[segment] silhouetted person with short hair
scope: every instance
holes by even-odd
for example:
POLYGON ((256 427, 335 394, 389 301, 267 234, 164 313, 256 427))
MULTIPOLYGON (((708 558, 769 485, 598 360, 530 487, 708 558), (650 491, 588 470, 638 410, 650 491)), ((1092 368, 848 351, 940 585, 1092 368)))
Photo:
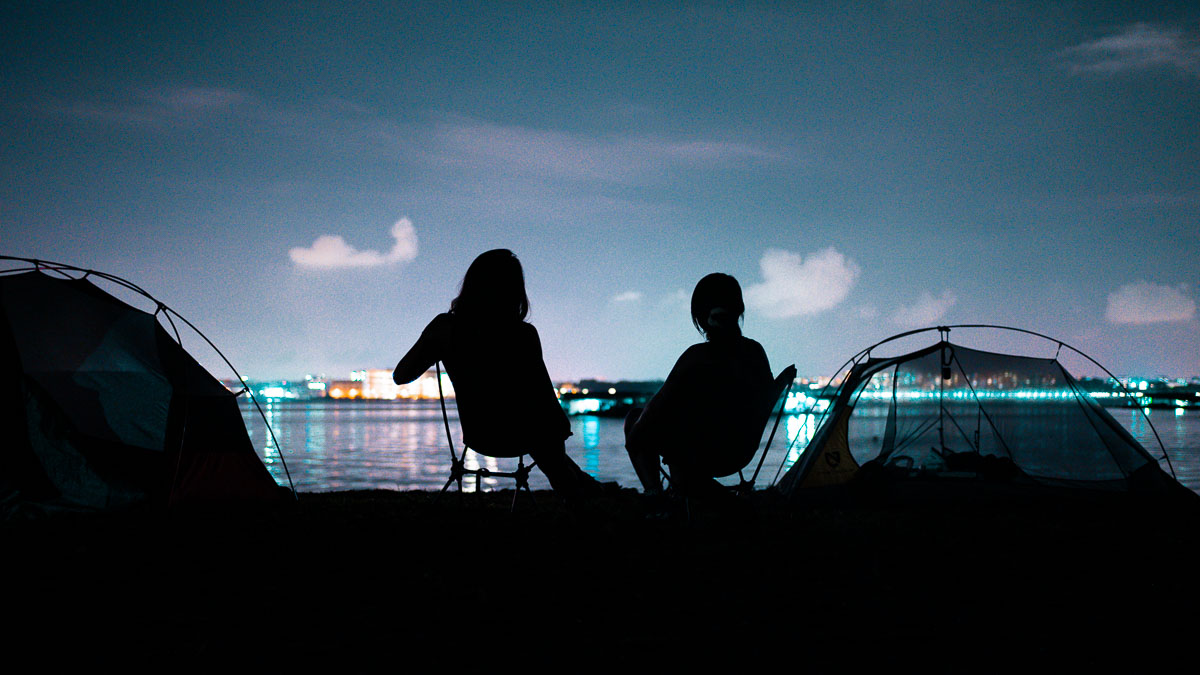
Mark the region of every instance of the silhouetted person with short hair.
POLYGON ((762 394, 771 391, 774 378, 765 352, 759 343, 741 335, 740 320, 745 310, 741 290, 734 276, 714 272, 699 281, 691 297, 691 321, 706 340, 687 349, 678 360, 660 390, 648 401, 644 409, 631 410, 625 421, 626 446, 630 459, 647 495, 661 494, 660 455, 669 467, 673 481, 686 492, 697 494, 719 488, 712 476, 736 472, 741 466, 715 474, 712 467, 729 467, 739 449, 759 440, 748 436, 762 433, 761 423, 755 424, 766 404, 762 394))
POLYGON ((600 484, 576 465, 565 453, 564 440, 572 434, 569 421, 558 402, 543 359, 539 337, 535 327, 525 321, 529 308, 522 268, 517 256, 505 248, 483 252, 470 265, 449 311, 432 319, 416 343, 397 365, 392 378, 398 385, 414 381, 440 360, 454 385, 464 444, 486 455, 492 450, 507 457, 527 452, 549 480, 556 493, 568 498, 593 495, 601 490, 600 484))

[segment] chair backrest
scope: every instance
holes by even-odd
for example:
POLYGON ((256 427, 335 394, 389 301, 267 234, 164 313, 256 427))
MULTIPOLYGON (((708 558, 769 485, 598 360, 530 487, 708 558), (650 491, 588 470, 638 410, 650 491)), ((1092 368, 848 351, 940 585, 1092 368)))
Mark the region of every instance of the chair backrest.
POLYGON ((743 480, 751 490, 758 476, 785 410, 787 393, 788 394, 797 374, 796 365, 792 364, 783 370, 774 382, 774 392, 768 412, 766 423, 770 425, 770 433, 764 446, 752 478, 748 481, 743 480), (773 416, 774 422, 770 423, 773 416))
MULTIPOLYGON (((528 454, 528 447, 519 443, 524 439, 494 439, 485 439, 474 438, 475 445, 468 446, 476 453, 490 457, 499 458, 516 458, 528 454)), ((450 449, 451 456, 454 461, 458 461, 458 454, 454 446, 441 381, 442 373, 441 362, 435 364, 440 403, 447 439, 450 449)), ((456 399, 461 424, 463 412, 460 399, 456 399)), ((464 450, 468 447, 464 445, 464 450)))

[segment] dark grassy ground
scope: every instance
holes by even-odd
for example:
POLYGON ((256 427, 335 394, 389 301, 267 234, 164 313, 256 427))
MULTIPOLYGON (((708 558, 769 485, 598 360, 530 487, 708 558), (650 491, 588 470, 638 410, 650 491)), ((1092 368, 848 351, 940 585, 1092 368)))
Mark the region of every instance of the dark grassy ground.
POLYGON ((509 515, 510 492, 435 500, 431 493, 375 491, 301 495, 298 509, 66 516, 0 524, 5 576, 3 648, 11 665, 19 653, 33 657, 39 671, 106 662, 132 670, 228 670, 246 662, 269 671, 397 671, 444 661, 450 669, 492 669, 514 660, 536 670, 642 669, 643 665, 728 665, 737 671, 772 670, 779 659, 788 671, 824 672, 916 666, 932 672, 1009 671, 1055 666, 1073 671, 1154 671, 1196 665, 1200 514, 1190 506, 1128 500, 1036 503, 850 504, 784 508, 759 495, 749 511, 697 504, 692 519, 645 519, 639 494, 627 491, 569 509, 546 492, 509 515))

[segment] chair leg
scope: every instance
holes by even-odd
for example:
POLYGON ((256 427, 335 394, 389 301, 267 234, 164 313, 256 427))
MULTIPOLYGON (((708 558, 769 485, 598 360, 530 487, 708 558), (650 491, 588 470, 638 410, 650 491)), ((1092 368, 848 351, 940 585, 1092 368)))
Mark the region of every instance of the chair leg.
POLYGON ((451 474, 439 494, 438 499, 447 491, 452 483, 457 483, 458 487, 460 505, 464 503, 464 478, 469 474, 475 478, 477 496, 474 501, 482 501, 483 485, 482 481, 486 477, 513 478, 516 484, 513 500, 510 506, 510 513, 514 512, 517 500, 522 489, 528 494, 532 504, 536 507, 537 503, 529 483, 529 475, 537 463, 535 462, 529 465, 524 465, 524 456, 518 457, 518 467, 512 473, 493 472, 483 466, 477 469, 467 469, 465 465, 466 457, 466 448, 463 457, 452 459, 451 474))
POLYGON ((515 480, 516 485, 514 491, 513 500, 510 506, 510 513, 515 512, 516 504, 522 489, 528 494, 532 504, 536 507, 536 500, 533 495, 529 482, 529 476, 534 464, 528 466, 524 465, 524 456, 518 457, 518 466, 512 476, 515 480))
POLYGON ((460 506, 462 501, 463 483, 463 477, 466 472, 465 465, 465 456, 461 459, 456 457, 452 458, 452 462, 450 475, 440 492, 435 502, 440 501, 441 495, 445 493, 453 482, 457 484, 459 494, 460 506))
POLYGON ((439 502, 442 496, 457 479, 459 486, 459 491, 461 494, 461 476, 456 473, 452 467, 451 473, 443 487, 439 492, 438 496, 435 500, 435 504, 439 502))

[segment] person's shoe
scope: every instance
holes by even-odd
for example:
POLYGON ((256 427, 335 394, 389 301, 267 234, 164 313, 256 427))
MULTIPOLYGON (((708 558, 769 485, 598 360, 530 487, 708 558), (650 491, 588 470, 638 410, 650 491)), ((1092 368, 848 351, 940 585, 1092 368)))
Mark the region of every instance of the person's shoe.
POLYGON ((662 520, 670 517, 671 498, 663 491, 645 492, 642 498, 643 507, 646 519, 655 520, 662 520))
POLYGON ((599 484, 600 486, 601 494, 605 496, 611 496, 619 494, 623 489, 617 481, 607 481, 599 484))
POLYGON ((591 498, 616 495, 620 492, 622 488, 616 481, 600 482, 593 477, 585 473, 581 479, 580 492, 580 496, 584 498, 591 498))

